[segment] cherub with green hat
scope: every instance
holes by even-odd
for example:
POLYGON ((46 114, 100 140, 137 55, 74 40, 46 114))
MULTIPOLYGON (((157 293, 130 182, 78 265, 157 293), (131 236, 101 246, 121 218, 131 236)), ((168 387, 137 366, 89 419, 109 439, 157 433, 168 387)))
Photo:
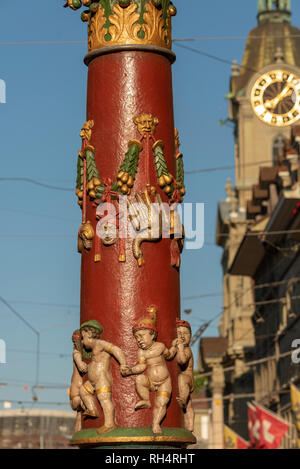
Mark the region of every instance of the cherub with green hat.
POLYGON ((119 362, 122 370, 126 365, 126 359, 124 354, 121 349, 109 342, 102 340, 101 336, 103 329, 97 320, 90 320, 81 324, 80 328, 83 345, 86 351, 91 352, 91 360, 88 366, 88 380, 80 387, 80 396, 86 408, 84 415, 92 417, 99 417, 98 410, 93 396, 96 395, 104 414, 104 425, 98 429, 98 433, 102 434, 112 430, 116 427, 115 418, 115 408, 112 399, 112 377, 110 369, 110 360, 112 356, 119 362))

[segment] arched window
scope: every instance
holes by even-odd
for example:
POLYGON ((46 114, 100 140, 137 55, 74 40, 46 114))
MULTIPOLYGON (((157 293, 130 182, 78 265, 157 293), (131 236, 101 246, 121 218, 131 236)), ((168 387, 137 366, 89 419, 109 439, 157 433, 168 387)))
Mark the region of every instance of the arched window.
POLYGON ((284 136, 280 135, 279 135, 273 140, 272 149, 272 155, 273 165, 277 165, 280 161, 279 161, 282 156, 283 156, 286 144, 286 140, 284 136))

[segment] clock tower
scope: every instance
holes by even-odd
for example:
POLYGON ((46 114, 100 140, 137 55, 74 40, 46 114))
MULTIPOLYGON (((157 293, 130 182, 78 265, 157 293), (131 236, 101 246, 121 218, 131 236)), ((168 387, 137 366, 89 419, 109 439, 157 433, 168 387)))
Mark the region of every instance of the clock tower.
POLYGON ((253 368, 247 366, 247 362, 253 360, 256 345, 252 318, 256 310, 254 305, 253 270, 253 253, 259 252, 260 243, 255 245, 256 237, 245 237, 248 230, 260 232, 265 229, 268 217, 262 216, 261 207, 250 202, 254 199, 266 199, 265 192, 272 198, 275 187, 270 187, 270 191, 261 191, 258 184, 260 167, 271 170, 275 167, 280 168, 282 155, 291 134, 291 126, 300 122, 300 29, 291 26, 291 2, 287 0, 259 0, 257 17, 258 25, 249 33, 241 66, 234 61, 230 80, 229 105, 229 119, 234 123, 235 163, 235 186, 228 179, 226 186, 227 199, 219 201, 216 232, 216 242, 223 250, 222 260, 223 274, 223 312, 219 324, 220 336, 227 340, 227 349, 223 359, 223 366, 230 367, 232 371, 225 373, 225 391, 239 397, 224 402, 224 417, 226 424, 244 438, 248 438, 247 421, 247 399, 240 396, 254 393, 254 379, 253 368), (237 270, 234 266, 234 261, 242 243, 245 256, 243 266, 237 270))
POLYGON ((290 126, 298 121, 300 117, 300 30, 290 24, 291 18, 291 0, 258 0, 258 26, 249 33, 241 67, 234 62, 230 85, 230 103, 229 118, 235 122, 235 145, 236 187, 240 206, 242 210, 246 210, 246 200, 251 198, 252 185, 257 182, 259 166, 263 165, 276 164, 280 151, 290 134, 290 126))

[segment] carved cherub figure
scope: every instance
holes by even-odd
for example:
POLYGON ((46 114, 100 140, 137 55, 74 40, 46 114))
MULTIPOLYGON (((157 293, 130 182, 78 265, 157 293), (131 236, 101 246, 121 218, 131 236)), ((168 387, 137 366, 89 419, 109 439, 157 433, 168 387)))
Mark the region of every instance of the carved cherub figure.
POLYGON ((156 342, 157 336, 157 326, 156 328, 157 314, 155 308, 151 307, 147 311, 147 315, 141 318, 133 327, 133 334, 137 342, 139 348, 138 353, 138 363, 132 367, 124 367, 120 370, 123 376, 138 375, 136 378, 136 390, 140 399, 135 406, 136 410, 140 409, 151 408, 150 397, 150 391, 156 391, 156 398, 153 413, 152 431, 156 434, 163 433, 160 424, 166 414, 167 406, 171 396, 172 388, 170 375, 164 359, 170 359, 170 353, 163 343, 156 342), (142 373, 147 369, 147 374, 142 373))
POLYGON ((82 377, 88 370, 87 364, 82 360, 82 346, 81 339, 80 330, 75 330, 72 335, 73 349, 73 371, 70 390, 70 404, 73 410, 77 411, 75 428, 75 432, 81 431, 81 415, 84 409, 84 406, 80 397, 80 388, 83 382, 82 377))
POLYGON ((194 412, 190 398, 191 394, 194 390, 194 378, 193 371, 194 363, 192 351, 190 347, 191 333, 191 329, 190 325, 187 321, 176 319, 177 337, 172 343, 170 350, 171 357, 176 354, 176 359, 181 371, 178 378, 179 397, 177 397, 177 401, 182 409, 184 416, 184 424, 186 429, 192 432, 194 428, 194 412))
POLYGON ((110 369, 110 361, 112 356, 121 364, 121 371, 125 365, 126 368, 126 359, 124 354, 121 349, 114 345, 101 339, 103 329, 97 320, 91 320, 82 324, 80 328, 83 344, 86 350, 91 352, 91 360, 88 366, 88 380, 80 387, 80 396, 86 408, 84 414, 93 417, 98 417, 99 415, 94 399, 95 394, 102 408, 104 416, 104 425, 98 429, 98 433, 102 434, 116 428, 115 417, 115 408, 112 399, 112 377, 110 369))

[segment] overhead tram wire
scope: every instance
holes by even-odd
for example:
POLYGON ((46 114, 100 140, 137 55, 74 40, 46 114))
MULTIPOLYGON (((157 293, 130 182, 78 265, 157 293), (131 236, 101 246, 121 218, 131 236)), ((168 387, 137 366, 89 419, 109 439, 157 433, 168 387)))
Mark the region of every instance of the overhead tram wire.
POLYGON ((45 188, 54 190, 71 191, 73 192, 74 189, 72 188, 61 187, 57 186, 53 186, 45 183, 41 183, 41 182, 31 178, 21 177, 0 177, 0 182, 13 181, 18 181, 25 182, 37 185, 45 188))
MULTIPOLYGON (((0 46, 14 46, 23 45, 27 46, 36 45, 87 45, 88 42, 85 40, 63 40, 59 41, 0 41, 0 46)), ((215 41, 219 41, 230 40, 228 41, 237 40, 247 40, 265 39, 265 36, 251 36, 213 36, 189 38, 175 38, 171 41, 174 43, 187 42, 196 42, 215 41)), ((286 39, 299 38, 300 35, 296 34, 292 34, 290 35, 284 35, 278 36, 272 35, 268 35, 268 38, 279 38, 286 39)))
MULTIPOLYGON (((25 234, 15 234, 10 233, 6 234, 0 234, 0 238, 72 238, 75 236, 71 234, 25 234)), ((300 229, 295 230, 285 230, 277 231, 263 232, 265 231, 257 232, 253 232, 245 233, 244 237, 255 237, 264 235, 273 236, 288 234, 296 234, 300 233, 300 229)), ((217 233, 218 236, 223 237, 229 237, 229 234, 223 233, 217 233)))
MULTIPOLYGON (((19 303, 20 304, 27 304, 41 306, 59 307, 66 308, 74 308, 79 309, 79 304, 56 303, 44 302, 40 302, 24 300, 9 300, 8 299, 9 303, 15 304, 19 303)), ((300 282, 300 277, 290 277, 290 278, 283 280, 278 281, 259 284, 252 287, 255 289, 259 289, 274 286, 279 286, 289 282, 290 281, 300 282)), ((221 296, 224 293, 221 291, 217 292, 210 293, 191 296, 182 297, 182 300, 196 299, 200 298, 221 296)))
MULTIPOLYGON (((185 49, 189 51, 205 57, 210 58, 216 61, 232 66, 232 61, 223 58, 206 52, 198 49, 175 42, 175 46, 185 49)), ((256 73, 259 71, 252 68, 243 66, 243 65, 237 63, 236 65, 237 65, 242 69, 256 73)))
MULTIPOLYGON (((245 289, 243 293, 241 293, 238 297, 233 300, 232 300, 230 304, 226 306, 223 306, 221 312, 219 313, 210 320, 208 325, 219 317, 223 315, 226 310, 229 310, 232 305, 236 303, 236 301, 240 301, 245 295, 251 291, 252 291, 253 287, 252 286, 247 289, 245 289)), ((267 274, 269 275, 278 268, 278 266, 282 263, 285 258, 282 258, 267 274)), ((201 334, 195 338, 195 339, 193 343, 194 344, 200 336, 201 334)), ((194 336, 195 337, 200 330, 202 326, 201 326, 194 336)))
MULTIPOLYGON (((74 188, 65 187, 61 186, 56 186, 44 183, 41 182, 35 179, 24 177, 0 177, 0 182, 7 182, 11 181, 24 182, 30 183, 41 187, 53 190, 60 190, 64 191, 73 192, 74 188)), ((235 169, 236 165, 229 165, 223 166, 197 169, 189 171, 185 171, 185 175, 192 175, 196 174, 209 172, 220 171, 235 169)), ((261 160, 261 161, 239 165, 239 168, 258 165, 272 162, 269 160, 261 160)))

